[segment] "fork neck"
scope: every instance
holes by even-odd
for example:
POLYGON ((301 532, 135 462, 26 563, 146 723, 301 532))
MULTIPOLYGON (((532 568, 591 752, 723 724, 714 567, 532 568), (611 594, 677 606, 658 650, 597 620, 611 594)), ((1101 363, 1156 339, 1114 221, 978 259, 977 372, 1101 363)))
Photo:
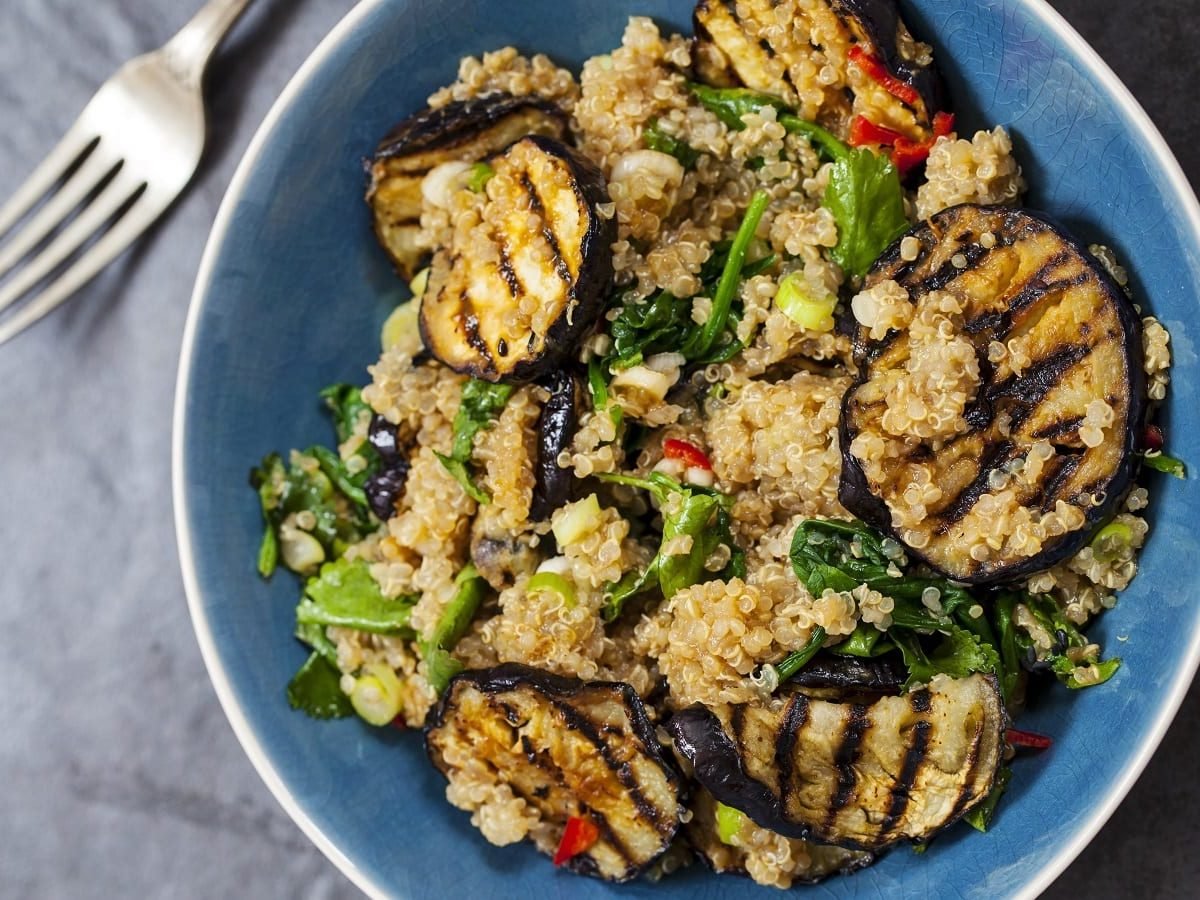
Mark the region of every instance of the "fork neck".
POLYGON ((219 44, 253 0, 209 0, 189 22, 162 48, 162 52, 181 79, 188 83, 199 85, 208 63, 219 44))

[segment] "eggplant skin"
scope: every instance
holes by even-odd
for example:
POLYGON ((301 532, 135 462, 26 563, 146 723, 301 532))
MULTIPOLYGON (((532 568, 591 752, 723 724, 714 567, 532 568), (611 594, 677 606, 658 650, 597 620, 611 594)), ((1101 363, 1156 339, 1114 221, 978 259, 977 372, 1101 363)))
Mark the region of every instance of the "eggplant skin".
POLYGON ((693 53, 697 78, 720 87, 742 86, 781 97, 805 118, 818 122, 845 139, 852 119, 859 114, 877 125, 897 130, 913 141, 922 142, 933 139, 933 116, 943 108, 945 94, 936 67, 918 46, 900 16, 894 0, 822 0, 807 5, 793 0, 702 0, 695 6, 693 53), (912 89, 916 100, 905 104, 847 58, 854 47, 860 48, 879 62, 892 77, 912 89), (819 85, 812 72, 829 64, 841 67, 836 81, 819 85), (792 21, 791 28, 779 28, 779 21, 792 21))
POLYGON ((860 658, 829 653, 820 653, 788 680, 787 684, 807 688, 894 694, 899 693, 907 678, 907 670, 899 661, 890 656, 875 658, 860 658))
POLYGON ((901 840, 926 840, 958 819, 988 795, 1003 759, 1006 714, 995 677, 976 674, 964 679, 935 678, 929 687, 901 696, 883 697, 871 703, 834 703, 795 693, 765 708, 745 705, 708 708, 698 704, 677 713, 666 723, 679 753, 693 765, 693 777, 719 801, 743 812, 761 826, 787 836, 856 850, 879 851, 901 840))
POLYGON ((561 139, 567 132, 567 116, 559 107, 535 97, 495 93, 463 101, 457 101, 435 109, 427 108, 396 125, 379 143, 369 167, 370 177, 366 200, 371 210, 375 234, 403 278, 410 281, 427 252, 418 242, 422 201, 421 181, 434 166, 453 161, 476 161, 500 151, 526 134, 544 134, 561 139))
MULTIPOLYGON (((718 836, 716 820, 716 801, 710 792, 701 787, 692 791, 690 806, 692 817, 684 827, 684 833, 689 844, 700 858, 716 873, 749 876, 745 864, 747 853, 742 847, 723 843, 718 836)), ((880 857, 876 854, 844 849, 834 846, 803 842, 802 852, 792 852, 792 860, 796 868, 788 873, 792 884, 813 885, 835 874, 851 874, 872 865, 880 857)))
POLYGON ((419 319, 423 343, 439 361, 460 373, 494 382, 521 383, 555 370, 599 317, 613 280, 612 246, 617 233, 614 219, 601 216, 598 206, 608 201, 607 183, 598 167, 562 142, 544 136, 527 136, 490 161, 496 174, 479 200, 476 220, 457 222, 451 244, 435 253, 419 319))
POLYGON ((570 500, 573 482, 573 470, 558 466, 558 459, 561 453, 570 447, 577 429, 580 388, 579 379, 570 371, 560 370, 551 374, 545 382, 551 395, 543 406, 537 423, 538 451, 535 467, 535 479, 529 515, 532 521, 539 522, 549 519, 553 511, 570 500))
POLYGON ((974 586, 1014 582, 1074 555, 1119 505, 1135 477, 1136 443, 1147 415, 1140 321, 1136 309, 1099 263, 1077 240, 1043 214, 1013 208, 965 204, 941 211, 900 238, 880 256, 865 279, 866 289, 891 279, 905 289, 916 309, 928 298, 950 294, 962 305, 961 326, 953 339, 970 341, 979 367, 979 383, 962 414, 963 425, 954 433, 928 438, 892 435, 883 424, 887 406, 884 388, 905 367, 909 349, 906 332, 893 330, 876 340, 861 326, 853 339, 858 376, 844 397, 838 435, 843 457, 838 499, 853 515, 905 544, 911 555, 951 578, 974 586), (1083 440, 1088 405, 1102 400, 1113 412, 1097 446, 1083 440), (938 488, 938 499, 923 499, 919 518, 904 496, 909 484, 927 479, 938 488), (855 442, 882 439, 886 460, 859 458, 855 442), (1015 522, 1046 530, 1038 543, 1017 544, 1015 522), (1027 476, 1021 468, 1035 450, 1053 454, 1027 476), (916 260, 903 260, 899 244, 911 236, 920 247, 916 260), (1027 359, 1015 365, 1010 349, 1016 341, 1027 359), (1050 515, 1068 524, 1058 529, 1042 523, 1050 515), (990 354, 1001 344, 1007 349, 997 358, 990 354))
POLYGON ((541 814, 539 849, 552 853, 570 816, 585 816, 599 826, 600 837, 591 848, 564 863, 574 872, 616 882, 628 881, 645 871, 670 845, 678 830, 685 794, 682 780, 664 757, 653 726, 636 692, 627 683, 585 682, 510 662, 491 669, 465 672, 455 677, 430 715, 425 728, 426 750, 435 767, 452 782, 457 778, 478 779, 484 770, 541 814), (469 760, 469 773, 458 767, 453 761, 469 760))

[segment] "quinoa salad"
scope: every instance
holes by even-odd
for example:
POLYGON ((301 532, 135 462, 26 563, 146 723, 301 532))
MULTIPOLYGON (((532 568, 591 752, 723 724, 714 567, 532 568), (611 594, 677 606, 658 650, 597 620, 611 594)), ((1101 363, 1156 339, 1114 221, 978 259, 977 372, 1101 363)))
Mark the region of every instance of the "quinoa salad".
POLYGON ((285 693, 292 707, 318 719, 350 716, 421 739, 448 799, 494 845, 530 841, 558 867, 610 881, 663 877, 695 862, 781 889, 863 869, 900 844, 921 851, 945 828, 987 830, 1011 780, 1033 777, 1054 737, 1019 729, 1027 698, 1042 691, 1106 690, 1122 661, 1085 632, 1135 576, 1150 494, 1185 472, 1152 420, 1168 388, 1169 334, 1134 295, 1115 255, 1023 205, 1027 181, 1006 128, 962 129, 929 47, 909 32, 892 0, 700 0, 691 35, 665 34, 650 18, 630 18, 618 47, 572 71, 509 47, 460 61, 457 78, 386 134, 370 156, 366 201, 377 241, 412 294, 387 319, 368 383, 324 389, 337 440, 265 459, 250 475, 266 522, 257 565, 264 578, 283 566, 301 579, 295 635, 308 654, 285 693))

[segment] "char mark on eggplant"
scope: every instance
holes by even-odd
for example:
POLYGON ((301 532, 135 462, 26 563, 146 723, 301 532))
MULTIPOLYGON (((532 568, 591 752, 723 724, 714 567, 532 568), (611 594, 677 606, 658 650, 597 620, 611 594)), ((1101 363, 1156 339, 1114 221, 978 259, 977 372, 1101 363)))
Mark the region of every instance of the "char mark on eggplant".
POLYGON ((463 101, 456 101, 435 109, 427 108, 398 124, 381 141, 370 164, 370 180, 366 198, 371 209, 376 236, 404 279, 411 279, 428 251, 418 244, 422 203, 421 182, 432 169, 446 162, 474 162, 499 152, 522 137, 535 133, 562 139, 566 133, 567 117, 559 107, 534 97, 516 97, 500 92, 463 101))
POLYGON ((808 698, 761 707, 727 706, 712 708, 697 705, 677 713, 666 723, 678 750, 694 767, 694 778, 719 801, 743 812, 758 824, 786 836, 863 851, 879 851, 900 840, 926 840, 986 798, 1001 763, 1006 716, 995 677, 976 674, 957 681, 940 675, 928 688, 908 695, 882 697, 868 703, 841 703, 808 698))
POLYGON ((612 881, 627 881, 643 871, 668 848, 678 828, 682 804, 682 787, 679 777, 663 757, 655 731, 637 694, 627 684, 603 682, 588 683, 516 664, 505 664, 492 669, 463 673, 452 680, 440 704, 431 713, 426 729, 426 748, 435 766, 450 780, 489 778, 525 800, 555 835, 553 842, 544 831, 538 842, 541 850, 551 852, 569 817, 585 817, 596 825, 601 835, 594 845, 565 862, 571 870, 612 881))
POLYGON ((608 200, 604 176, 592 163, 556 139, 530 135, 490 160, 496 176, 479 199, 471 226, 456 225, 451 244, 435 252, 419 316, 423 343, 438 360, 456 371, 489 381, 524 382, 556 369, 599 315, 611 284, 615 222, 601 215, 597 207, 608 200))
POLYGON ((743 86, 780 97, 808 120, 817 121, 845 139, 852 119, 858 115, 918 142, 933 139, 933 116, 942 109, 943 89, 926 47, 917 43, 899 16, 893 0, 825 0, 808 6, 786 0, 700 0, 694 11, 694 54, 697 76, 706 83, 722 87, 743 86), (855 47, 894 80, 891 91, 850 57, 855 47), (814 69, 830 67, 838 74, 830 83, 815 84, 814 69), (792 25, 780 28, 781 9, 792 25))
POLYGON ((840 430, 843 461, 839 498, 848 511, 904 543, 913 555, 955 580, 982 585, 1009 582, 1046 568, 1077 552, 1097 525, 1107 519, 1132 484, 1136 439, 1146 414, 1140 319, 1129 300, 1093 256, 1058 226, 1038 214, 1011 208, 964 205, 942 211, 885 250, 866 277, 866 289, 892 280, 908 294, 913 320, 873 339, 867 327, 858 327, 854 347, 859 377, 844 397, 840 430), (979 376, 953 388, 968 395, 960 419, 955 420, 949 391, 917 375, 952 344, 972 352, 979 376), (896 409, 915 402, 925 409, 947 411, 934 429, 927 415, 922 433, 897 424, 896 409), (901 258, 900 243, 911 237, 922 248, 916 262, 901 258), (939 314, 946 322, 937 336, 929 336, 928 323, 939 314))

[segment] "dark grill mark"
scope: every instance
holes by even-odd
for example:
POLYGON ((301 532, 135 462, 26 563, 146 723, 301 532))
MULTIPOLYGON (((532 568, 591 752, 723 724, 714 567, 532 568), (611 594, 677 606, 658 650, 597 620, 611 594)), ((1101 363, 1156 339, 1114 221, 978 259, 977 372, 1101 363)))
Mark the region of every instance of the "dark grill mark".
POLYGON ((915 298, 936 290, 941 290, 958 278, 973 269, 991 250, 975 243, 958 249, 966 259, 966 266, 961 269, 954 266, 952 261, 948 260, 937 270, 910 288, 910 296, 915 298))
POLYGON ((468 344, 486 359, 490 360, 489 346, 479 333, 479 320, 475 314, 468 298, 464 294, 464 305, 472 310, 462 317, 464 335, 468 344))
POLYGON ((1061 452, 1052 461, 1054 468, 1043 480, 1038 494, 1030 503, 1030 506, 1037 502, 1043 514, 1055 506, 1057 500, 1061 498, 1061 491, 1077 470, 1083 459, 1083 453, 1073 453, 1069 455, 1061 452))
POLYGON ((497 352, 499 356, 506 357, 508 353, 508 346, 507 341, 503 338, 499 338, 497 342, 497 352))
POLYGON ((950 814, 945 821, 952 821, 961 813, 972 800, 974 792, 973 788, 980 761, 980 751, 983 738, 983 723, 979 722, 968 755, 968 766, 958 798, 950 814))
POLYGON ((1084 418, 1080 415, 1052 422, 1033 432, 1032 437, 1042 439, 1056 439, 1075 431, 1084 418))
POLYGON ((794 750, 799 732, 807 723, 809 711, 809 700, 804 694, 796 694, 792 698, 785 713, 776 744, 775 760, 779 783, 780 802, 783 809, 787 810, 789 806, 788 799, 790 793, 794 760, 794 750))
POLYGON ((506 244, 499 242, 499 253, 498 270, 501 277, 508 288, 511 296, 515 299, 521 296, 525 291, 513 267, 506 244))
POLYGON ((988 489, 988 478, 991 471, 1001 466, 1013 457, 1013 444, 1007 440, 985 448, 984 454, 980 461, 980 467, 976 477, 937 515, 939 522, 936 532, 941 535, 947 534, 951 526, 963 518, 988 489))
POLYGON ((1014 400, 1010 412, 1012 426, 1016 428, 1023 422, 1070 368, 1091 354, 1092 346, 1088 344, 1066 345, 1033 363, 1020 377, 1011 377, 988 388, 987 397, 991 402, 1005 397, 1014 400))
POLYGON ((910 705, 914 712, 919 713, 926 713, 930 711, 932 707, 932 696, 930 691, 926 690, 919 690, 909 695, 909 699, 910 705))
POLYGON ((883 838, 890 834, 898 824, 906 809, 910 800, 910 792, 914 785, 921 767, 925 760, 933 726, 931 722, 923 720, 916 723, 912 730, 912 738, 907 750, 900 772, 890 792, 889 807, 880 828, 879 837, 883 838))
POLYGON ((854 766, 860 755, 862 740, 872 724, 867 716, 868 707, 860 704, 853 704, 850 708, 841 742, 835 754, 834 765, 838 775, 835 791, 829 802, 822 831, 827 834, 831 832, 838 813, 844 808, 853 795, 857 777, 854 766))
POLYGON ((553 704, 562 716, 567 727, 576 730, 596 747, 605 765, 616 777, 625 788, 630 799, 644 817, 660 835, 669 836, 672 832, 673 824, 663 820, 662 812, 644 796, 629 764, 615 759, 610 746, 597 731, 593 723, 570 705, 560 700, 551 700, 553 704))
MULTIPOLYGON (((569 295, 574 296, 574 286, 569 269, 563 256, 556 235, 553 230, 551 222, 537 188, 530 178, 527 172, 522 172, 520 178, 521 184, 529 199, 531 208, 544 223, 542 233, 552 252, 555 271, 567 286, 569 295)), ((577 202, 583 202, 581 198, 577 196, 577 202)))

